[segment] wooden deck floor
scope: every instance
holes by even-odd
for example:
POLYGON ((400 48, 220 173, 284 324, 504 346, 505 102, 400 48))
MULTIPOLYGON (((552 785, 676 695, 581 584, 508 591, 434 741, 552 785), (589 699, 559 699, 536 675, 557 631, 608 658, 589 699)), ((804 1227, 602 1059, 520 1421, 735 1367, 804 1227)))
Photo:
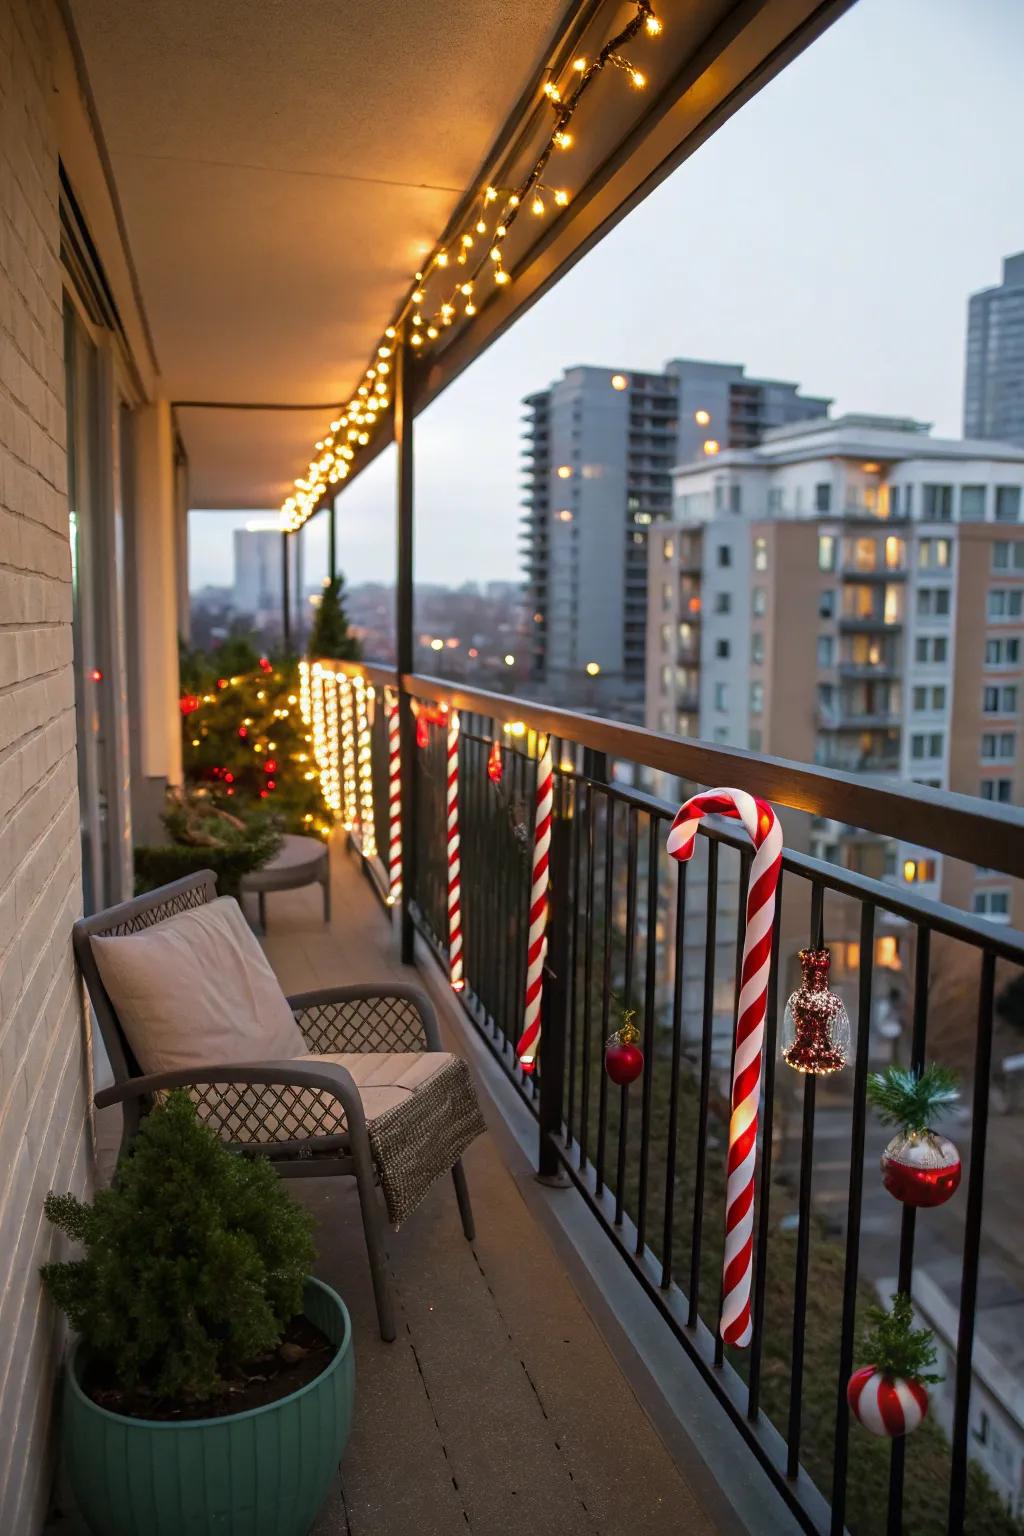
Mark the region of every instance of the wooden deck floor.
MULTIPOLYGON (((314 1536, 563 1536, 687 1536, 715 1529, 663 1446, 593 1324, 489 1135, 471 1147, 466 1163, 479 1233, 473 1245, 463 1239, 450 1184, 437 1187, 403 1230, 389 1238, 389 1257, 399 1316, 399 1337, 388 1346, 377 1333, 352 1181, 318 1180, 296 1186, 318 1218, 322 1276, 343 1294, 353 1315, 358 1376, 356 1424, 335 1488, 314 1536)), ((353 861, 340 845, 333 852, 333 923, 323 926, 315 889, 269 897, 266 950, 286 990, 409 975, 398 961, 386 916, 353 861)))

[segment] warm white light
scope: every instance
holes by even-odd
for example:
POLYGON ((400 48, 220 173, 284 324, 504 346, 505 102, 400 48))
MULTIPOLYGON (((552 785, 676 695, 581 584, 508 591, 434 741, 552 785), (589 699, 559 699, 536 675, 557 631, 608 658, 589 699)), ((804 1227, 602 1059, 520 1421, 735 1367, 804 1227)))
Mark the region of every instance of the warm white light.
POLYGON ((702 426, 706 426, 710 424, 711 418, 710 413, 704 409, 698 409, 694 415, 694 419, 697 424, 702 426))
POLYGON ((586 663, 586 669, 587 674, 593 677, 599 675, 601 669, 600 664, 594 661, 586 663))
POLYGON ((570 148, 573 142, 573 135, 564 131, 559 131, 554 136, 553 142, 559 149, 566 150, 570 148))
POLYGON ((544 214, 545 208, 544 202, 540 196, 536 194, 531 205, 531 210, 535 216, 540 216, 544 214))
POLYGON ((575 59, 573 63, 573 70, 579 73, 585 72, 587 65, 587 61, 585 57, 580 56, 575 59))
POLYGON ((573 472, 571 466, 565 465, 560 465, 556 472, 558 478, 565 480, 571 478, 573 472))
POLYGON ((562 522, 571 522, 573 519, 573 515, 572 510, 565 508, 559 510, 556 514, 557 519, 562 522))
POLYGON ((501 285, 507 284, 510 280, 510 276, 504 269, 499 269, 495 274, 495 282, 501 285))
POLYGON ((716 456, 720 451, 720 443, 714 439, 707 439, 703 445, 703 451, 706 456, 716 456))
POLYGON ((511 653, 509 653, 504 656, 504 663, 508 666, 513 666, 515 662, 515 656, 511 653))
POLYGON ((559 206, 566 206, 569 201, 569 193, 564 190, 560 189, 555 191, 553 195, 555 203, 559 206))
POLYGON ((444 643, 442 639, 435 637, 430 641, 430 648, 435 651, 441 651, 444 647, 444 643))
POLYGON ((625 375, 619 374, 614 374, 611 379, 611 386, 617 391, 624 391, 628 386, 628 381, 625 375))
POLYGON ((661 21, 652 14, 646 17, 645 24, 646 29, 649 35, 656 36, 660 34, 663 29, 661 21))
POLYGON ((647 83, 646 76, 640 71, 633 68, 630 72, 631 82, 635 88, 641 90, 645 88, 647 83))

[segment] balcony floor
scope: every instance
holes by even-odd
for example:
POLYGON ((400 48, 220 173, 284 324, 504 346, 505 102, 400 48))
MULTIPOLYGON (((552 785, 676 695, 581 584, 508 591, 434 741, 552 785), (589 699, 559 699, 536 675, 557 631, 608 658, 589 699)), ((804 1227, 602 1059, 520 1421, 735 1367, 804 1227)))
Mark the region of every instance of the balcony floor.
MULTIPOLYGON (((435 1189, 403 1230, 387 1239, 400 1333, 393 1344, 379 1341, 353 1181, 324 1179, 290 1184, 317 1217, 321 1275, 342 1293, 353 1315, 358 1376, 356 1422, 339 1477, 312 1536, 519 1536, 621 1536, 636 1528, 652 1536, 685 1536, 719 1529, 672 1460, 593 1323, 490 1136, 476 1142, 465 1159, 479 1234, 472 1246, 463 1239, 450 1183, 435 1189)), ((340 841, 332 851, 334 923, 321 924, 318 888, 269 896, 265 947, 286 991, 415 975, 399 964, 386 916, 340 841)))

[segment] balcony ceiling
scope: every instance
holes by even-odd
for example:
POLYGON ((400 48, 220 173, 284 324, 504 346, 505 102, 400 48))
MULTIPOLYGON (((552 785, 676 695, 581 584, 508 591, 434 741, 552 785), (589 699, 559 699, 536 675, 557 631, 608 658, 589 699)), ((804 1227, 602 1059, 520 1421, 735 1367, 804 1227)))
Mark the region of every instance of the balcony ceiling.
MULTIPOLYGON (((418 262, 444 226, 542 57, 563 11, 563 1, 407 0, 358 6, 330 0, 145 0, 71 0, 74 22, 119 198, 165 393, 174 400, 325 404, 347 397, 418 262)), ((207 506, 277 506, 325 420, 323 411, 259 413, 179 411, 178 420, 190 457, 193 504, 207 506)))

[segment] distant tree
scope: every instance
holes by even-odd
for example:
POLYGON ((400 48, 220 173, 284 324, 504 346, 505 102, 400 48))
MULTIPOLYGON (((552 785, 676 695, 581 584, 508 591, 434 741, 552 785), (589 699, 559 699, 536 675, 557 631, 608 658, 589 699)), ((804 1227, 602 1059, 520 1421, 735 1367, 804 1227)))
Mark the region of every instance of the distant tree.
POLYGON ((338 576, 330 579, 325 586, 318 606, 309 637, 308 649, 309 657, 353 661, 361 659, 362 649, 359 640, 351 633, 345 608, 344 577, 338 576))

